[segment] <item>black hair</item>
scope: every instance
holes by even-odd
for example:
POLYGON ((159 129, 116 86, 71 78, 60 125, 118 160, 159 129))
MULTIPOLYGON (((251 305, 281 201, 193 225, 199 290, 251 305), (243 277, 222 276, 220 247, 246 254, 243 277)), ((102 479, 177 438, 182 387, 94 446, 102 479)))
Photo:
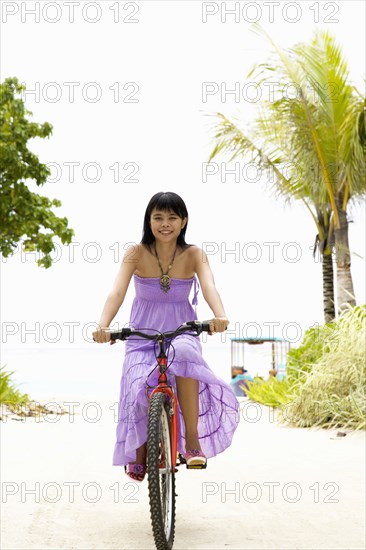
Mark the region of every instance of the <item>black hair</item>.
POLYGON ((187 220, 177 239, 177 244, 183 248, 185 248, 192 245, 186 243, 185 238, 188 223, 188 212, 186 206, 182 198, 177 194, 173 192, 157 192, 150 200, 145 212, 141 244, 149 245, 155 242, 155 238, 151 230, 150 223, 151 212, 155 209, 163 211, 171 211, 178 215, 181 218, 187 218, 187 220))

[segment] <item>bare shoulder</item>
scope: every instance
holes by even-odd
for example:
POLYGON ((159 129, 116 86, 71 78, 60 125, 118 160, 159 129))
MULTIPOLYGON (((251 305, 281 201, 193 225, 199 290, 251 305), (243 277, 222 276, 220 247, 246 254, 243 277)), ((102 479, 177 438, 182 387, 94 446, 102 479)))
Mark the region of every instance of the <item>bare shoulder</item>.
POLYGON ((207 261, 207 257, 203 249, 196 245, 191 245, 188 250, 187 252, 189 255, 191 261, 194 266, 195 271, 197 272, 197 269, 202 263, 207 261))
POLYGON ((201 287, 203 293, 208 286, 214 286, 213 276, 208 260, 207 256, 204 250, 197 246, 192 247, 192 252, 191 250, 192 258, 192 263, 194 266, 194 271, 198 276, 201 287))
POLYGON ((206 255, 202 248, 196 245, 191 245, 189 249, 191 257, 197 260, 198 261, 202 261, 202 259, 206 257, 206 255))

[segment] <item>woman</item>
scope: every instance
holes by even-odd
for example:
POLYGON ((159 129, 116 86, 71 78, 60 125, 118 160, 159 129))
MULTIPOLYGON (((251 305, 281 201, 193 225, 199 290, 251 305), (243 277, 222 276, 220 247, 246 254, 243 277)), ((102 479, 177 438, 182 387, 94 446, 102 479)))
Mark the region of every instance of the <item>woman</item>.
MULTIPOLYGON (((183 323, 198 318, 188 299, 193 282, 195 294, 192 304, 197 304, 198 285, 197 274, 203 295, 214 316, 210 324, 211 334, 224 331, 229 323, 219 295, 215 287, 214 279, 206 255, 199 247, 185 243, 185 236, 187 228, 188 214, 184 201, 175 192, 159 192, 152 197, 145 212, 143 235, 140 244, 127 248, 112 290, 105 303, 97 331, 93 332, 95 342, 102 343, 110 340, 109 326, 122 304, 133 275, 136 294, 131 310, 130 325, 136 329, 174 330, 183 323)), ((177 392, 179 404, 179 432, 178 451, 185 456, 187 464, 205 464, 208 458, 216 455, 229 446, 238 422, 238 402, 230 386, 213 373, 203 358, 199 337, 185 334, 176 338, 171 345, 174 349, 174 359, 167 372, 169 382, 177 392)), ((121 381, 119 411, 113 465, 125 465, 126 474, 136 481, 142 481, 146 472, 146 451, 148 406, 145 391, 145 378, 156 363, 154 342, 138 339, 126 340, 126 350, 121 381)), ((150 381, 151 385, 158 380, 156 371, 150 381)))

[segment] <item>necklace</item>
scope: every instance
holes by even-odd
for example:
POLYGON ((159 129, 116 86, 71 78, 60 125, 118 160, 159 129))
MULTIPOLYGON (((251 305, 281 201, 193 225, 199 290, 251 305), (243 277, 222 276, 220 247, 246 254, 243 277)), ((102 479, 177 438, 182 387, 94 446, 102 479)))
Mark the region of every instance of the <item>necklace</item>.
POLYGON ((164 274, 156 249, 155 244, 154 246, 154 251, 161 271, 160 282, 160 288, 161 288, 163 292, 167 293, 170 289, 170 276, 168 275, 169 271, 172 267, 177 249, 175 249, 172 259, 168 267, 168 271, 164 274))

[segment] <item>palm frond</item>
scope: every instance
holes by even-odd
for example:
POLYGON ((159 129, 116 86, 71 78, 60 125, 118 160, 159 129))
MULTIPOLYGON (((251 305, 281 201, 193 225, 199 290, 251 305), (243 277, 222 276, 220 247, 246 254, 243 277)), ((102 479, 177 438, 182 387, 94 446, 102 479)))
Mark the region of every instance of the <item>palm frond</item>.
POLYGON ((324 236, 324 243, 331 235, 328 223, 321 230, 322 222, 317 217, 317 213, 330 207, 333 213, 329 218, 333 228, 339 226, 337 201, 341 196, 344 210, 350 198, 362 196, 366 189, 365 173, 366 145, 365 99, 349 82, 349 71, 341 49, 328 31, 315 31, 310 43, 300 43, 287 50, 281 49, 259 23, 255 23, 252 27, 253 32, 265 37, 271 46, 271 55, 267 61, 254 65, 246 78, 254 78, 260 84, 277 82, 278 91, 272 100, 262 100, 258 108, 259 113, 252 127, 246 126, 244 130, 240 128, 240 122, 235 123, 217 112, 218 123, 215 129, 215 145, 209 160, 221 153, 230 155, 230 160, 239 157, 251 160, 263 169, 271 169, 275 176, 274 189, 287 200, 302 200, 318 227, 319 234, 324 236), (288 97, 283 90, 292 85, 297 91, 296 97, 288 97))

